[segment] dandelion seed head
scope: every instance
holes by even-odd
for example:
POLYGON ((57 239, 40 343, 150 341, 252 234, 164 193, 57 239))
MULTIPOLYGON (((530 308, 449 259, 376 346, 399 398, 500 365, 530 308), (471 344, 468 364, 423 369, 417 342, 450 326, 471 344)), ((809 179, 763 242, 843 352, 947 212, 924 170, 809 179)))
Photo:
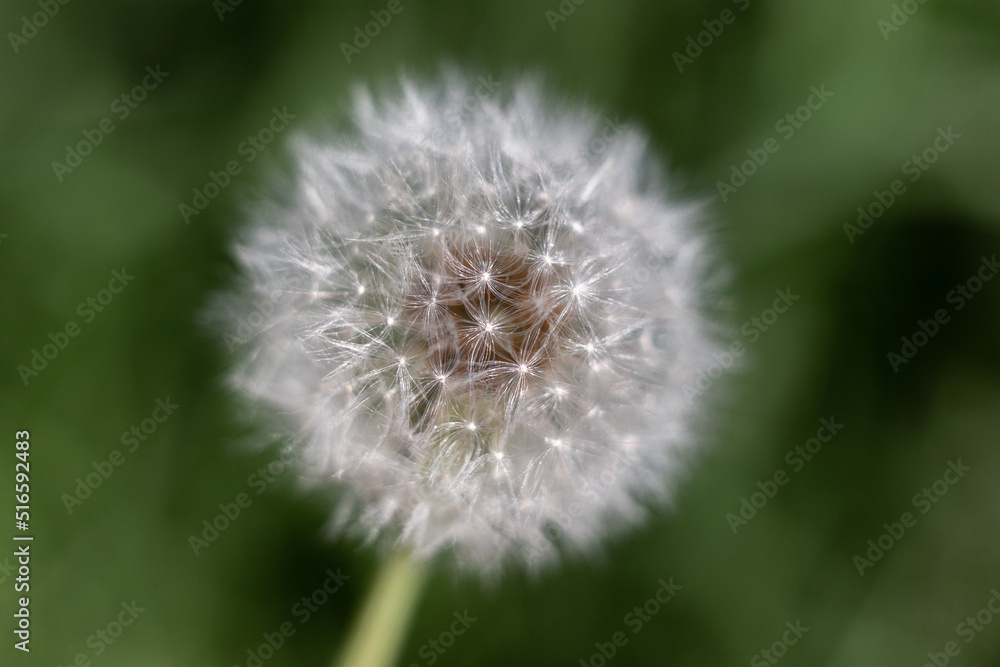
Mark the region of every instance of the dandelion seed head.
POLYGON ((451 72, 429 87, 403 81, 403 94, 357 94, 353 120, 357 129, 349 141, 299 135, 291 150, 298 169, 291 190, 251 211, 252 223, 236 252, 246 284, 232 295, 234 304, 272 303, 230 378, 245 395, 279 415, 301 457, 301 477, 310 487, 342 489, 338 516, 367 538, 427 558, 446 551, 466 570, 490 575, 512 560, 537 568, 567 551, 587 552, 624 526, 638 522, 648 502, 666 499, 696 436, 702 401, 686 393, 716 349, 703 309, 710 264, 690 205, 668 200, 640 133, 625 128, 598 157, 586 152, 603 127, 600 117, 584 109, 556 113, 535 82, 517 82, 470 110, 464 106, 476 85, 451 72), (613 484, 602 486, 601 473, 616 465, 613 484))

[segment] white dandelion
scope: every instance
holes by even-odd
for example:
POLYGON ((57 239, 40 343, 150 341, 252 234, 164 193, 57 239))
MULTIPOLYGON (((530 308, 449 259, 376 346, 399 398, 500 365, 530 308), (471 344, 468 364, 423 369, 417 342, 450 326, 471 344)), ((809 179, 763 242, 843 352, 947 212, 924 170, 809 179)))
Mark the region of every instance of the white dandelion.
POLYGON ((302 478, 315 487, 334 485, 342 491, 332 525, 362 532, 368 539, 423 559, 448 551, 462 570, 489 576, 511 561, 536 569, 565 552, 588 552, 611 534, 640 521, 648 504, 670 500, 671 487, 696 441, 701 402, 686 394, 716 348, 705 315, 708 257, 692 204, 669 201, 641 134, 629 128, 604 144, 601 118, 587 110, 548 104, 537 83, 520 82, 490 100, 471 97, 468 81, 451 73, 438 85, 424 87, 404 79, 400 91, 378 100, 359 92, 353 109, 356 133, 338 140, 299 135, 291 150, 297 167, 290 191, 251 210, 252 225, 236 251, 246 285, 231 296, 243 309, 268 300, 265 320, 248 344, 231 380, 246 396, 280 414, 299 454, 302 478))

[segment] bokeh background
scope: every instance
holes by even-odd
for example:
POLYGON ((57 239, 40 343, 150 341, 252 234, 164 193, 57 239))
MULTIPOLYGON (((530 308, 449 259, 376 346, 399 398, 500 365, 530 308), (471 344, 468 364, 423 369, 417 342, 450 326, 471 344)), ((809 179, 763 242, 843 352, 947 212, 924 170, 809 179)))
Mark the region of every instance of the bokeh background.
POLYGON ((779 658, 786 665, 924 665, 950 641, 961 651, 949 663, 969 667, 1000 664, 1000 619, 983 611, 1000 582, 1000 375, 1000 281, 987 282, 960 310, 947 296, 1000 250, 1000 4, 983 0, 814 3, 746 0, 669 3, 610 0, 439 2, 412 0, 348 63, 342 48, 387 2, 69 1, 32 31, 45 2, 7 0, 0 11, 0 307, 4 320, 0 353, 0 535, 13 536, 14 432, 31 430, 33 651, 13 651, 13 546, 0 548, 2 665, 70 665, 80 653, 99 666, 246 666, 264 638, 289 620, 297 630, 263 665, 328 665, 376 572, 377 560, 352 540, 324 538, 325 499, 301 495, 287 473, 256 495, 248 479, 276 453, 246 454, 247 432, 218 380, 232 358, 225 345, 197 324, 207 296, 230 275, 227 243, 241 222, 241 202, 265 187, 283 164, 282 141, 294 130, 340 126, 351 85, 389 82, 402 70, 429 76, 443 59, 506 84, 519 71, 541 72, 554 93, 591 104, 609 117, 648 131, 653 148, 670 163, 674 196, 707 201, 706 218, 733 282, 723 309, 735 339, 747 344, 741 371, 719 378, 704 451, 669 510, 655 511, 647 525, 591 560, 574 560, 535 579, 515 573, 495 591, 435 570, 403 649, 402 665, 603 665, 596 646, 623 630, 628 640, 608 665, 762 665, 790 621, 810 629, 779 658), (243 491, 253 500, 215 542, 195 555, 187 539, 243 491), (186 224, 178 207, 234 158, 244 170, 186 224), (942 307, 951 319, 896 373, 886 358, 942 307), (790 480, 734 535, 727 517, 780 469, 790 480), (267 124, 275 107, 296 115, 287 130, 248 164, 238 146, 267 124), (717 186, 771 136, 781 148, 724 201, 717 186), (17 370, 72 320, 82 330, 27 384, 17 370), (70 514, 63 498, 117 448, 125 461, 70 514), (855 560, 908 510, 917 523, 860 576, 855 560), (784 458, 831 417, 844 427, 799 471, 784 458), (119 440, 167 397, 180 407, 131 453, 119 440), (634 633, 624 617, 671 578, 684 588, 634 633), (350 577, 304 624, 292 606, 322 585, 329 567, 350 577), (108 117, 115 127, 70 173, 56 174, 53 165, 108 117), (789 289, 800 299, 754 340, 740 329, 772 304, 776 289, 789 289), (906 189, 860 236, 844 230, 898 178, 906 189), (135 278, 88 322, 78 309, 123 268, 135 278), (970 469, 922 514, 912 500, 957 461, 970 469), (806 102, 814 85, 833 93, 790 138, 775 125, 806 102), (903 170, 948 128, 959 136, 915 182, 903 170), (148 65, 168 73, 124 119, 114 101, 142 83, 148 65), (427 647, 465 609, 476 621, 442 656, 427 647), (132 600, 145 611, 111 643, 96 638, 132 600), (958 627, 980 611, 980 632, 958 627))

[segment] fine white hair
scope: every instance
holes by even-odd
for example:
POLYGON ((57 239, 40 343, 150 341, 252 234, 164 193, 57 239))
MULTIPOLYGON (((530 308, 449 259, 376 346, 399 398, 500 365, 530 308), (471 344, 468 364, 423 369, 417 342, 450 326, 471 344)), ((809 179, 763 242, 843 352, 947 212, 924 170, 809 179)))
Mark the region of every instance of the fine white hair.
POLYGON ((489 576, 511 560, 535 569, 565 551, 587 552, 606 536, 641 520, 647 503, 664 503, 697 438, 704 399, 691 390, 716 351, 712 327, 704 313, 711 263, 693 204, 671 201, 642 133, 577 106, 551 103, 535 80, 504 82, 493 91, 452 71, 430 86, 404 78, 397 89, 377 97, 359 90, 353 108, 354 133, 337 139, 298 135, 290 146, 296 169, 286 191, 250 207, 250 226, 235 250, 243 282, 226 297, 233 313, 257 312, 259 321, 230 379, 243 394, 281 417, 297 453, 303 480, 316 487, 336 486, 341 491, 331 526, 353 528, 375 542, 425 558, 448 550, 461 569, 489 576))

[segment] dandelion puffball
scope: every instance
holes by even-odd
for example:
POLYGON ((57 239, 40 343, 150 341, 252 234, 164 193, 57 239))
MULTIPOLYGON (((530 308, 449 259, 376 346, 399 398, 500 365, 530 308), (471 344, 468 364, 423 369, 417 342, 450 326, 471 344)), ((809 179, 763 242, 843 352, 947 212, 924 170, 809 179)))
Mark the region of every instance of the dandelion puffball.
POLYGON ((283 418, 304 481, 341 490, 331 524, 361 531, 367 538, 424 558, 449 550, 462 570, 493 574, 508 560, 538 566, 566 551, 587 551, 606 536, 641 519, 647 503, 668 500, 670 487, 695 441, 700 399, 690 391, 715 348, 703 311, 708 254, 691 205, 669 201, 640 133, 576 107, 551 104, 535 82, 514 82, 491 91, 454 73, 427 87, 404 79, 399 90, 376 99, 364 91, 355 94, 354 132, 339 139, 299 135, 291 146, 296 171, 281 195, 250 207, 251 224, 236 252, 244 282, 228 296, 235 315, 259 314, 231 382, 244 394, 283 418))

